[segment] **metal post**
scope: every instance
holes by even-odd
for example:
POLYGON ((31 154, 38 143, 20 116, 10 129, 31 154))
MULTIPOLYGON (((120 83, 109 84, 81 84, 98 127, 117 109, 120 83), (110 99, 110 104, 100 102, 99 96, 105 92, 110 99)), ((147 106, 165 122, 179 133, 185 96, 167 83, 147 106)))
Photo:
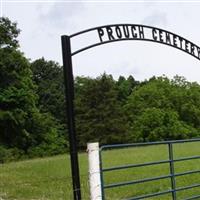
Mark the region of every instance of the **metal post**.
POLYGON ((102 200, 105 200, 104 188, 104 184, 103 171, 102 155, 102 149, 100 149, 99 152, 100 168, 100 172, 101 184, 101 188, 102 200))
POLYGON ((173 152, 173 148, 172 144, 173 145, 172 143, 168 143, 169 154, 170 166, 171 181, 172 195, 173 200, 176 200, 176 183, 174 173, 174 163, 173 152))
POLYGON ((74 109, 74 82, 73 78, 72 61, 71 50, 70 37, 68 36, 62 36, 61 38, 62 42, 62 46, 63 64, 64 79, 65 89, 66 100, 67 112, 68 124, 67 122, 69 133, 70 154, 71 162, 72 180, 73 184, 73 188, 74 200, 81 200, 80 178, 79 173, 78 155, 77 150, 77 145, 75 128, 74 109))

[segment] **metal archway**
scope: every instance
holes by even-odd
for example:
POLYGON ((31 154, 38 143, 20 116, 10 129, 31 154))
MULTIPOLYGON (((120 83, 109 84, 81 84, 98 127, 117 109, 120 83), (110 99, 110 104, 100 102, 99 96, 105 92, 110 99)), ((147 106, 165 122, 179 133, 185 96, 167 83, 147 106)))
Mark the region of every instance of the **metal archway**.
POLYGON ((72 56, 94 47, 109 43, 114 42, 129 40, 145 41, 158 43, 170 46, 180 50, 200 60, 200 47, 188 40, 178 35, 163 29, 158 28, 150 26, 143 25, 137 24, 114 24, 110 25, 100 26, 84 30, 69 36, 64 35, 61 37, 62 43, 63 69, 64 73, 65 93, 66 97, 67 115, 67 122, 69 133, 70 155, 71 161, 71 165, 73 188, 74 200, 81 200, 81 190, 80 183, 79 168, 77 146, 75 125, 74 108, 74 84, 73 75, 72 60, 72 56), (71 50, 71 38, 84 34, 90 32, 95 32, 98 39, 96 43, 86 46, 73 52, 71 50))

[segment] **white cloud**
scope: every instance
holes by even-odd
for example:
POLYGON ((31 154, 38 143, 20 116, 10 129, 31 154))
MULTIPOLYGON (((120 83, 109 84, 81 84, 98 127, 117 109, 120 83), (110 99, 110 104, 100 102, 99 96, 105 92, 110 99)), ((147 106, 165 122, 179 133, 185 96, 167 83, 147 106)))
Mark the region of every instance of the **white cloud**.
MULTIPOLYGON (((57 28, 61 29, 65 26, 72 26, 76 25, 73 20, 76 16, 81 15, 81 11, 82 13, 84 9, 84 5, 82 2, 74 3, 70 2, 70 3, 65 2, 67 3, 53 3, 45 13, 43 8, 43 10, 39 10, 39 15, 38 17, 40 22, 44 25, 50 26, 55 28, 56 30, 57 28)), ((44 5, 43 6, 44 8, 44 5)))
POLYGON ((144 24, 150 25, 152 26, 156 25, 157 26, 166 27, 167 23, 167 14, 164 12, 158 11, 154 11, 154 12, 149 15, 150 16, 145 17, 143 21, 141 22, 144 24))

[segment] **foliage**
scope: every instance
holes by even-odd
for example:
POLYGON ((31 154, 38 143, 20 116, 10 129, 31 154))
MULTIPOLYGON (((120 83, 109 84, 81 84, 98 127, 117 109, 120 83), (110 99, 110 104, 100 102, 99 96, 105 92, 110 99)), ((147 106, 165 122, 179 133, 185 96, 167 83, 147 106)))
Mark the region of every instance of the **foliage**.
POLYGON ((116 82, 118 90, 118 98, 120 102, 121 100, 124 104, 125 102, 132 92, 135 87, 139 85, 139 81, 137 81, 131 76, 130 76, 126 79, 125 77, 121 76, 120 75, 117 82, 116 82))
POLYGON ((184 78, 176 76, 172 81, 165 77, 152 78, 149 82, 135 89, 130 96, 125 107, 125 109, 129 118, 130 132, 134 141, 144 141, 178 139, 197 137, 200 126, 200 122, 197 115, 200 111, 198 106, 200 103, 200 86, 196 83, 191 83, 187 82, 184 78), (195 93, 195 97, 193 96, 195 93))
POLYGON ((49 112, 57 119, 63 124, 65 124, 65 108, 64 93, 64 89, 63 72, 61 66, 53 61, 47 61, 43 58, 41 58, 31 63, 31 67, 33 74, 33 78, 34 82, 37 86, 37 91, 36 91, 39 98, 38 101, 38 105, 43 112, 49 112))
POLYGON ((136 121, 132 132, 136 134, 132 136, 134 137, 135 135, 134 141, 153 141, 172 140, 185 139, 194 137, 197 132, 193 127, 191 127, 182 121, 180 121, 178 117, 178 113, 174 111, 156 108, 147 108, 141 114, 136 121))
MULTIPOLYGON (((50 150, 53 144, 52 154, 56 153, 55 146, 57 147, 57 152, 59 152, 63 149, 63 145, 66 146, 65 141, 61 133, 62 128, 59 127, 55 119, 48 114, 42 113, 37 106, 38 95, 35 92, 37 87, 32 80, 32 73, 29 62, 18 49, 16 37, 19 31, 17 30, 16 25, 12 23, 6 18, 0 18, 0 28, 2 36, 1 40, 0 57, 1 57, 0 64, 0 145, 4 145, 6 149, 11 149, 16 148, 26 154, 28 153, 30 148, 32 149, 42 144, 47 144, 50 150), (58 141, 57 138, 62 138, 62 142, 58 141)), ((45 153, 47 148, 46 146, 45 153)))
POLYGON ((25 158, 25 156, 23 150, 21 150, 17 148, 7 148, 3 146, 0 145, 0 163, 2 163, 18 160, 24 158, 25 158))
POLYGON ((16 39, 20 32, 21 31, 17 28, 17 24, 16 23, 12 23, 8 18, 2 17, 0 19, 0 48, 17 48, 19 45, 18 40, 16 39))
POLYGON ((126 142, 127 140, 125 117, 121 108, 120 102, 117 99, 118 95, 118 91, 115 82, 111 76, 104 74, 100 76, 95 79, 78 77, 75 82, 75 87, 77 92, 76 99, 76 112, 77 130, 79 142, 80 147, 85 147, 86 143, 90 141, 98 141, 102 144, 113 143, 119 143, 126 142))
MULTIPOLYGON (((127 78, 120 76, 116 82, 111 75, 105 73, 95 78, 85 77, 76 77, 74 85, 75 89, 75 97, 74 101, 75 107, 76 128, 78 140, 78 145, 81 150, 86 148, 87 142, 98 141, 102 144, 145 141, 166 140, 200 137, 200 85, 197 83, 190 83, 183 77, 176 76, 171 80, 164 76, 160 77, 153 77, 142 82, 136 81, 131 75, 127 78)), ((0 162, 9 161, 26 157, 44 156, 57 154, 65 152, 68 147, 66 123, 63 72, 61 66, 57 63, 53 61, 48 61, 43 58, 30 62, 19 49, 19 43, 17 39, 20 31, 17 27, 17 24, 12 22, 7 18, 0 18, 0 129, 0 162)))

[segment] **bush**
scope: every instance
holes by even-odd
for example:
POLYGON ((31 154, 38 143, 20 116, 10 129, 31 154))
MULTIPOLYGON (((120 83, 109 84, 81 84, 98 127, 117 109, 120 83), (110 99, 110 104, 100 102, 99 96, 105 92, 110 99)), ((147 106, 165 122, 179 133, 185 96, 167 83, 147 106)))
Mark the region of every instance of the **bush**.
POLYGON ((0 146, 0 163, 11 162, 9 161, 14 161, 24 158, 24 153, 23 151, 18 149, 19 148, 13 148, 9 149, 3 146, 0 146))
POLYGON ((49 145, 44 143, 38 146, 34 147, 33 147, 28 150, 28 156, 31 158, 38 157, 42 157, 55 155, 65 153, 67 152, 67 148, 63 147, 65 146, 59 148, 58 146, 54 145, 49 145))
POLYGON ((7 149, 2 146, 0 146, 0 163, 4 163, 6 158, 7 153, 7 149))

